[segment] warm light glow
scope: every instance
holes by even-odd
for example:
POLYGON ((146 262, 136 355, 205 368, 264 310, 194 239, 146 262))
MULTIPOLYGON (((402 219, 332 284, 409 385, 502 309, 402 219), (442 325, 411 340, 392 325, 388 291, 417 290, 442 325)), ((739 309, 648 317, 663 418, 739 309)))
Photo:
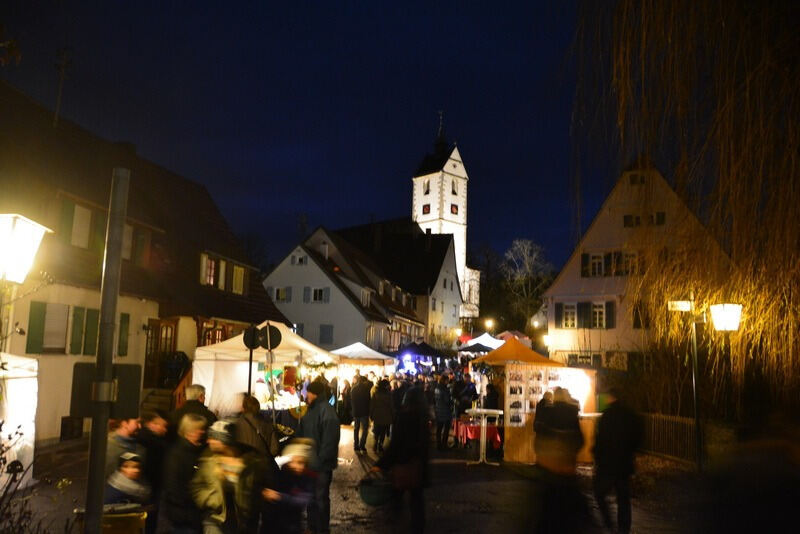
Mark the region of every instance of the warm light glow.
POLYGON ((538 328, 540 323, 539 322, 538 320, 534 320, 533 319, 532 324, 534 328, 538 328))
POLYGON ((592 382, 587 372, 581 369, 569 368, 571 369, 559 369, 558 372, 561 375, 559 385, 569 390, 571 396, 579 401, 581 411, 584 410, 590 399, 592 393, 592 382))
POLYGON ((692 311, 693 307, 692 301, 688 300, 682 300, 678 301, 668 301, 668 311, 676 311, 685 312, 692 311))
POLYGON ((485 325, 487 329, 491 330, 494 326, 494 320, 490 318, 485 320, 485 325))
POLYGON ((37 223, 17 214, 0 214, 0 281, 8 281, 16 283, 23 283, 32 265, 44 234, 52 231, 37 223))
POLYGON ((543 344, 547 347, 549 347, 551 342, 551 338, 549 334, 544 334, 542 338, 543 342, 543 344))
POLYGON ((457 328, 453 331, 455 331, 455 334, 457 337, 462 335, 462 331, 463 332, 461 328, 457 328))
POLYGON ((718 331, 738 331, 741 317, 742 306, 738 304, 725 303, 710 306, 711 315, 714 328, 718 331))

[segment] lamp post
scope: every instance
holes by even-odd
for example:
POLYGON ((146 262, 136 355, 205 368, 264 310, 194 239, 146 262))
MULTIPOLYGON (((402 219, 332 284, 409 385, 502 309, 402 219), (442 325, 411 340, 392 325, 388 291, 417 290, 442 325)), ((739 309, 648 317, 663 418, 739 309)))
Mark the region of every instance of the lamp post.
MULTIPOLYGON (((696 459, 698 472, 702 472, 702 436, 699 413, 697 378, 698 374, 698 364, 696 330, 696 322, 705 322, 705 316, 704 312, 696 313, 695 308, 694 294, 690 291, 689 300, 675 301, 668 301, 668 309, 671 311, 688 312, 692 313, 691 328, 692 363, 692 384, 696 441, 696 459)), ((741 314, 741 304, 716 304, 710 306, 714 328, 718 331, 731 331, 738 330, 741 314)))
POLYGON ((11 335, 3 321, 3 299, 8 284, 18 285, 24 282, 31 268, 45 233, 52 233, 52 231, 44 226, 23 216, 16 214, 0 214, 0 350, 5 350, 5 339, 11 335))

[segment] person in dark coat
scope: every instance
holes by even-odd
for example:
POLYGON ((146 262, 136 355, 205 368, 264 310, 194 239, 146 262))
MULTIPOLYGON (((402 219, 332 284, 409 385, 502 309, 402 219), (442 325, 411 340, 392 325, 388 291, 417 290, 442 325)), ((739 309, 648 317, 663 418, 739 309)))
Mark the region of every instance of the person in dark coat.
POLYGON ((438 450, 447 450, 453 412, 452 399, 448 385, 449 380, 447 375, 442 375, 434 391, 434 411, 436 423, 436 441, 438 450))
POLYGON ((370 418, 373 424, 374 441, 373 452, 378 453, 383 453, 383 444, 388 432, 389 427, 393 423, 394 413, 390 389, 390 385, 388 380, 383 379, 378 382, 377 388, 371 400, 370 409, 370 418))
POLYGON ((244 445, 256 451, 264 456, 270 464, 274 463, 274 458, 278 453, 279 446, 277 432, 271 422, 263 418, 260 414, 260 403, 254 396, 245 394, 242 398, 242 412, 235 427, 236 431, 236 439, 239 444, 244 445))
POLYGON ((486 393, 483 408, 488 409, 499 409, 499 393, 495 385, 489 382, 486 387, 486 393))
POLYGON ((133 452, 124 452, 117 458, 119 468, 107 479, 104 495, 104 504, 134 503, 143 504, 149 504, 151 495, 150 487, 141 478, 142 458, 133 452))
POLYGON ((353 386, 351 393, 351 399, 354 430, 354 448, 355 452, 366 452, 366 444, 369 427, 370 403, 371 399, 370 392, 373 385, 364 377, 360 377, 358 383, 353 386))
POLYGON ((296 437, 309 438, 315 442, 316 448, 309 468, 317 474, 313 498, 307 509, 308 526, 313 534, 328 534, 330 530, 330 488, 332 480, 332 474, 338 465, 338 450, 340 438, 340 428, 339 421, 332 406, 326 401, 324 385, 314 381, 307 387, 307 399, 308 409, 306 413, 300 420, 296 437))
POLYGON ((263 489, 262 496, 269 504, 270 531, 283 534, 301 534, 303 530, 302 524, 303 512, 311 501, 313 495, 315 478, 313 474, 308 468, 308 463, 312 453, 314 445, 310 440, 303 438, 295 438, 283 449, 283 456, 289 458, 288 462, 284 464, 278 473, 273 487, 263 489))
POLYGON ((427 403, 422 388, 412 387, 406 392, 400 412, 396 416, 392 438, 387 449, 371 470, 387 473, 393 481, 395 493, 392 503, 392 515, 390 519, 394 531, 400 531, 402 523, 401 516, 404 492, 409 491, 410 517, 408 532, 419 534, 424 533, 425 517, 424 489, 429 483, 429 447, 430 439, 427 403))
POLYGON ((457 397, 458 402, 458 415, 464 414, 469 409, 472 407, 472 402, 478 398, 476 387, 469 374, 464 374, 463 385, 457 397))
POLYGON ((578 452, 584 446, 584 440, 579 421, 579 408, 571 402, 568 390, 556 387, 553 405, 537 415, 534 425, 536 432, 536 438, 535 448, 537 452, 536 462, 551 472, 567 475, 575 473, 578 452))
POLYGON ((206 431, 217 419, 216 415, 207 408, 205 404, 206 400, 205 391, 205 387, 198 384, 194 384, 185 388, 185 392, 186 402, 179 408, 173 411, 170 415, 170 437, 172 441, 175 438, 178 427, 185 414, 190 413, 202 416, 206 421, 206 431))
POLYGON ((167 453, 164 464, 165 468, 162 488, 163 496, 163 515, 169 520, 171 528, 170 532, 181 534, 199 534, 202 530, 202 517, 200 511, 195 504, 190 491, 189 486, 198 468, 200 455, 204 446, 204 436, 207 423, 204 417, 190 413, 183 416, 177 430, 177 439, 167 453))
POLYGON ((146 482, 150 485, 152 494, 151 501, 153 505, 147 516, 145 532, 149 534, 155 532, 158 524, 159 506, 161 493, 164 459, 167 449, 167 432, 168 428, 167 415, 160 411, 155 411, 144 414, 141 428, 136 437, 137 441, 145 449, 145 457, 142 469, 142 473, 146 482))
POLYGON ((641 446, 643 434, 642 423, 638 415, 620 400, 618 390, 612 388, 608 394, 609 405, 603 413, 598 424, 595 446, 593 450, 595 462, 594 485, 594 493, 605 527, 611 529, 613 525, 606 498, 612 489, 615 490, 617 503, 617 531, 623 534, 629 533, 631 526, 630 478, 634 472, 635 451, 641 446))
POLYGON ((352 418, 351 393, 352 389, 349 381, 344 379, 340 394, 341 398, 339 408, 339 416, 341 423, 347 425, 351 423, 353 419, 352 418))

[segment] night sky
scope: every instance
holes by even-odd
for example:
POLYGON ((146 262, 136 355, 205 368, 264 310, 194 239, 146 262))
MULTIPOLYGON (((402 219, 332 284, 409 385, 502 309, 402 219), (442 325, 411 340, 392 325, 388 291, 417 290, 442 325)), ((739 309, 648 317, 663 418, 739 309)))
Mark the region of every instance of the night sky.
MULTIPOLYGON (((486 2, 241 2, 106 2, 3 1, 0 22, 21 47, 22 63, 0 69, 1 76, 48 107, 54 108, 59 75, 55 66, 59 48, 69 47, 71 63, 63 92, 62 115, 106 139, 135 143, 140 155, 206 186, 237 233, 260 232, 274 261, 298 241, 298 217, 304 213, 310 230, 319 225, 333 228, 410 214, 412 172, 432 145, 438 128, 438 111, 443 109, 447 138, 457 142, 470 177, 468 238, 472 249, 487 244, 502 253, 514 238, 528 238, 544 246, 549 260, 559 268, 574 247, 570 185, 570 120, 575 88, 575 55, 572 49, 577 14, 575 2, 516 2, 502 8, 486 2)), ((601 197, 587 199, 586 213, 595 214, 601 197)))

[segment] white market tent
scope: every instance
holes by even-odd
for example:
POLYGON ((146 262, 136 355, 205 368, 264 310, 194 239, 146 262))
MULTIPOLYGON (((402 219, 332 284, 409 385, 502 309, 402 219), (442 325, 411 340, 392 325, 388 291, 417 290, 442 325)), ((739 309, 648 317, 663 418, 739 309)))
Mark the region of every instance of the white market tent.
POLYGON ((478 337, 470 340, 459 347, 459 352, 463 351, 468 352, 468 347, 477 344, 481 344, 491 348, 496 349, 503 345, 506 341, 495 338, 488 333, 484 333, 478 337))
MULTIPOLYGON (((35 423, 38 395, 38 361, 34 358, 24 357, 6 353, 0 353, 0 412, 0 421, 4 421, 2 428, 5 445, 10 446, 9 450, 4 453, 8 463, 18 459, 26 469, 34 461, 35 423)), ((32 470, 28 470, 19 487, 24 487, 33 482, 31 478, 32 470)), ((4 487, 10 476, 4 469, 0 476, 0 488, 4 487)))
MULTIPOLYGON (((206 403, 211 410, 221 415, 234 413, 240 410, 238 395, 247 391, 248 366, 250 350, 244 344, 243 333, 216 344, 196 348, 192 369, 193 373, 193 383, 200 384, 206 387, 206 403)), ((270 321, 270 325, 275 327, 281 332, 281 343, 272 351, 274 358, 273 369, 281 369, 288 365, 299 365, 303 363, 320 364, 338 363, 339 357, 311 343, 295 333, 284 324, 270 321)), ((269 367, 267 350, 260 347, 253 350, 252 384, 254 392, 259 378, 263 379, 264 371, 258 371, 259 364, 263 364, 262 370, 269 367)), ((261 328, 267 325, 266 321, 257 326, 261 328)))
POLYGON ((331 351, 340 357, 339 376, 340 381, 346 379, 351 381, 357 368, 363 376, 371 371, 375 372, 378 377, 394 373, 396 369, 396 359, 392 357, 374 350, 359 341, 350 345, 331 351))

